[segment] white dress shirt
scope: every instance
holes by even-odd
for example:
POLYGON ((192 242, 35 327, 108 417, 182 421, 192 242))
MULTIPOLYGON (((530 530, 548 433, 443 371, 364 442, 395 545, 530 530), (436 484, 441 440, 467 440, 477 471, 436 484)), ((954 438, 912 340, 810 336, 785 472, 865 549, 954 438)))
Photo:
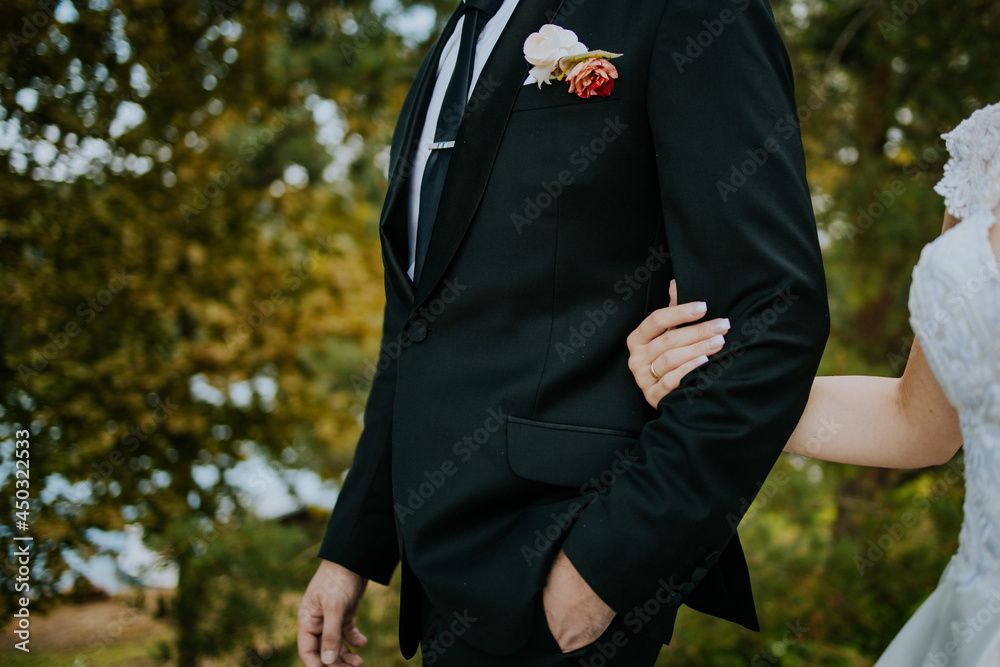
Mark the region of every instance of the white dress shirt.
MULTIPOLYGON (((412 281, 414 275, 420 194, 425 166, 431 152, 429 146, 433 142, 439 116, 446 91, 456 66, 464 20, 463 16, 457 23, 440 56, 434 89, 429 104, 419 142, 415 150, 413 175, 410 184, 410 199, 408 229, 408 274, 412 281)), ((505 0, 498 11, 483 27, 477 44, 471 82, 468 97, 470 98, 485 64, 518 3, 518 0, 505 0)))

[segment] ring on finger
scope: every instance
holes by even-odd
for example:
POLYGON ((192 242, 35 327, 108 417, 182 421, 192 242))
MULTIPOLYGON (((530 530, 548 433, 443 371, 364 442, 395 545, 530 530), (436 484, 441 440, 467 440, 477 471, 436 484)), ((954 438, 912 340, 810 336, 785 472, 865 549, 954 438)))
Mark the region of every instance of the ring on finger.
POLYGON ((649 369, 650 373, 655 380, 659 381, 662 377, 656 370, 653 362, 650 362, 649 369))

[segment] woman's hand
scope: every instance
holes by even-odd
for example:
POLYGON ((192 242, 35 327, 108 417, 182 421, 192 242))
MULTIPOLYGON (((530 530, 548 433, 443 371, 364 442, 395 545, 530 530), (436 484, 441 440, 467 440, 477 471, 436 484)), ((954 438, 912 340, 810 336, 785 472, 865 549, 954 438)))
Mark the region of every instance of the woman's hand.
POLYGON ((626 339, 630 353, 629 368, 649 404, 656 409, 662 398, 677 388, 685 375, 708 361, 708 356, 719 352, 724 344, 724 334, 730 330, 730 320, 722 318, 680 328, 684 324, 695 322, 703 317, 706 311, 706 305, 700 301, 677 306, 676 281, 671 281, 669 306, 652 312, 626 339))

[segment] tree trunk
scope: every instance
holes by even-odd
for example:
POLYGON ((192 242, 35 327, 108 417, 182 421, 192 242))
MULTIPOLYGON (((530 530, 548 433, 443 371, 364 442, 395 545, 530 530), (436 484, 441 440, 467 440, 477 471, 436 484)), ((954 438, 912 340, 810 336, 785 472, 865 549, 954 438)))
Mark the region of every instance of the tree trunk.
POLYGON ((177 628, 177 667, 197 667, 199 654, 197 638, 197 625, 199 609, 198 591, 200 587, 192 561, 191 545, 186 544, 180 546, 177 559, 178 573, 178 585, 174 605, 177 628))

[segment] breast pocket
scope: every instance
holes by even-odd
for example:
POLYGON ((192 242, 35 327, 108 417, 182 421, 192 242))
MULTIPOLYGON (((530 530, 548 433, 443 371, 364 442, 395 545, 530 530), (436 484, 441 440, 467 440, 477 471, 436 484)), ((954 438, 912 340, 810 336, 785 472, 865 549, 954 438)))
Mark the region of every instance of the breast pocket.
POLYGON ((569 85, 566 81, 554 81, 550 84, 542 84, 540 89, 536 83, 532 83, 522 86, 516 98, 513 108, 514 112, 560 107, 568 107, 563 111, 571 111, 573 107, 587 108, 619 100, 619 90, 617 85, 607 97, 594 96, 586 99, 568 91, 569 85))

